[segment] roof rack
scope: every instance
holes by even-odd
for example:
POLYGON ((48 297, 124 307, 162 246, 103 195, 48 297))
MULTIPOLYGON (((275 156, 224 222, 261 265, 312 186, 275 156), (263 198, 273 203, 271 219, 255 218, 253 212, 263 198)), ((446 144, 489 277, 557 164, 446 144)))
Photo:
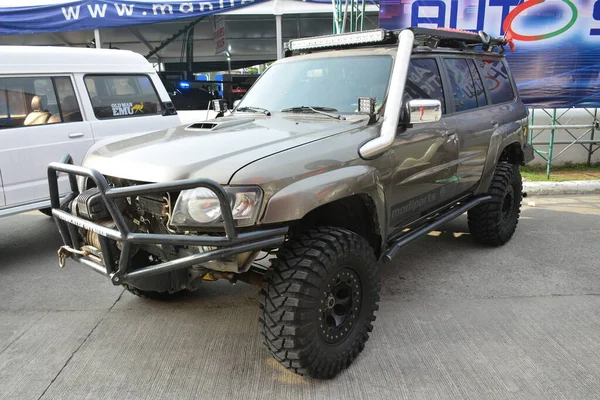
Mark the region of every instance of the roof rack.
MULTIPOLYGON (((397 43, 398 36, 402 30, 394 30, 376 29, 367 31, 294 39, 289 41, 286 45, 285 53, 286 57, 295 52, 306 52, 330 49, 351 48, 366 46, 393 44, 397 43)), ((475 33, 466 31, 442 28, 434 29, 428 28, 412 27, 407 29, 411 30, 415 36, 415 46, 426 46, 432 48, 443 47, 447 48, 470 49, 481 45, 484 51, 489 51, 497 47, 501 54, 504 50, 503 46, 507 43, 505 37, 494 38, 482 31, 475 33)))
POLYGON ((494 38, 483 31, 476 32, 445 28, 440 28, 434 29, 428 28, 413 27, 405 28, 414 32, 416 44, 434 48, 440 47, 465 49, 483 45, 483 50, 487 51, 497 46, 500 52, 503 52, 503 47, 507 42, 506 38, 502 37, 494 38))

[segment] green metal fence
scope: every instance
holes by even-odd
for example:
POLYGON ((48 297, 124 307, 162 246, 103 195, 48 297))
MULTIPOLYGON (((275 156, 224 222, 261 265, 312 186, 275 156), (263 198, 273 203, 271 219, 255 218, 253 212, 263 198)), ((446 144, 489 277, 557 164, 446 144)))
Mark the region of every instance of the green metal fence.
POLYGON ((552 163, 569 149, 574 146, 581 146, 587 151, 587 164, 591 166, 592 156, 600 147, 600 137, 596 137, 596 132, 600 129, 598 117, 600 117, 597 108, 581 108, 579 109, 530 109, 529 134, 529 141, 534 147, 535 153, 541 157, 546 163, 546 175, 548 179, 550 178, 552 163), (564 140, 557 140, 557 131, 565 132, 568 139, 564 140), (552 121, 548 124, 536 124, 535 121, 541 118, 552 121), (570 121, 574 118, 578 120, 585 119, 584 123, 571 124, 570 121), (542 133, 549 133, 547 140, 538 139, 542 133), (555 153, 555 146, 566 145, 557 153, 555 153), (578 110, 578 116, 572 116, 574 110, 578 110))
POLYGON ((333 33, 336 34, 348 32, 355 32, 364 30, 365 9, 365 0, 333 0, 333 33))

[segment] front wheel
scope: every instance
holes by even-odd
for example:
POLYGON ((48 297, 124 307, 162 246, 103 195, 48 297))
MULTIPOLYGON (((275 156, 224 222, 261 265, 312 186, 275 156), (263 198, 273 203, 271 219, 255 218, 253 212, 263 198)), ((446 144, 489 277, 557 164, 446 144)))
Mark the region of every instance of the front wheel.
POLYGON ((272 356, 286 368, 296 373, 319 379, 330 379, 349 366, 363 349, 369 336, 378 306, 380 286, 378 269, 374 252, 365 239, 356 233, 340 228, 317 228, 291 238, 279 251, 265 280, 261 296, 260 324, 264 342, 272 356))
POLYGON ((165 292, 142 290, 127 284, 122 285, 126 290, 134 295, 143 299, 149 300, 164 301, 168 301, 178 299, 188 292, 187 290, 183 290, 171 293, 167 291, 165 292))
POLYGON ((515 231, 518 223, 522 198, 522 181, 518 166, 506 163, 498 163, 488 193, 492 196, 492 200, 479 205, 468 212, 468 223, 470 232, 474 239, 484 244, 495 246, 499 246, 509 242, 515 231))

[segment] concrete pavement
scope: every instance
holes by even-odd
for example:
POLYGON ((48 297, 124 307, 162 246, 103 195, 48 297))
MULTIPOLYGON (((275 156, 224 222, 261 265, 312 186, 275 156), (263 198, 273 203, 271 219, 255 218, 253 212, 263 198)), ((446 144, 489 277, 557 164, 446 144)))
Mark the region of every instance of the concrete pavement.
POLYGON ((60 241, 50 218, 34 213, 0 219, 0 399, 265 399, 404 399, 597 399, 600 392, 600 250, 600 196, 528 197, 524 204, 535 201, 535 207, 525 205, 515 238, 503 248, 491 249, 474 244, 469 237, 464 217, 401 250, 393 264, 382 266, 382 302, 374 330, 366 348, 351 368, 332 381, 315 381, 290 374, 271 359, 261 345, 257 323, 257 289, 241 283, 233 287, 227 282, 206 283, 199 291, 174 302, 161 303, 141 300, 111 285, 106 279, 69 261, 64 271, 57 267, 56 254, 60 241))
POLYGON ((566 181, 562 182, 544 181, 539 182, 525 181, 523 183, 523 189, 530 195, 563 195, 586 194, 600 194, 600 180, 585 180, 583 181, 566 181))

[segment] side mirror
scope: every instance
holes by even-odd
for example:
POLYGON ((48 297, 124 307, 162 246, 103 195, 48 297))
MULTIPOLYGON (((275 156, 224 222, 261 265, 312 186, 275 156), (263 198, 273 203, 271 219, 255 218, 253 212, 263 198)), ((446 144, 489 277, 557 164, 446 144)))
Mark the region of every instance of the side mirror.
POLYGON ((217 100, 212 100, 213 110, 219 113, 219 112, 223 112, 227 111, 227 104, 225 100, 223 99, 215 99, 217 100))
POLYGON ((211 102, 213 106, 213 110, 217 113, 215 117, 216 118, 223 117, 225 113, 228 109, 227 108, 227 102, 223 99, 216 99, 211 101, 211 102))
POLYGON ((406 116, 407 114, 406 122, 409 124, 415 124, 433 122, 440 121, 442 114, 441 102, 439 100, 429 99, 414 99, 408 101, 406 105, 406 116))
POLYGON ((242 101, 240 100, 235 100, 233 103, 233 107, 234 109, 237 108, 238 104, 242 101))

